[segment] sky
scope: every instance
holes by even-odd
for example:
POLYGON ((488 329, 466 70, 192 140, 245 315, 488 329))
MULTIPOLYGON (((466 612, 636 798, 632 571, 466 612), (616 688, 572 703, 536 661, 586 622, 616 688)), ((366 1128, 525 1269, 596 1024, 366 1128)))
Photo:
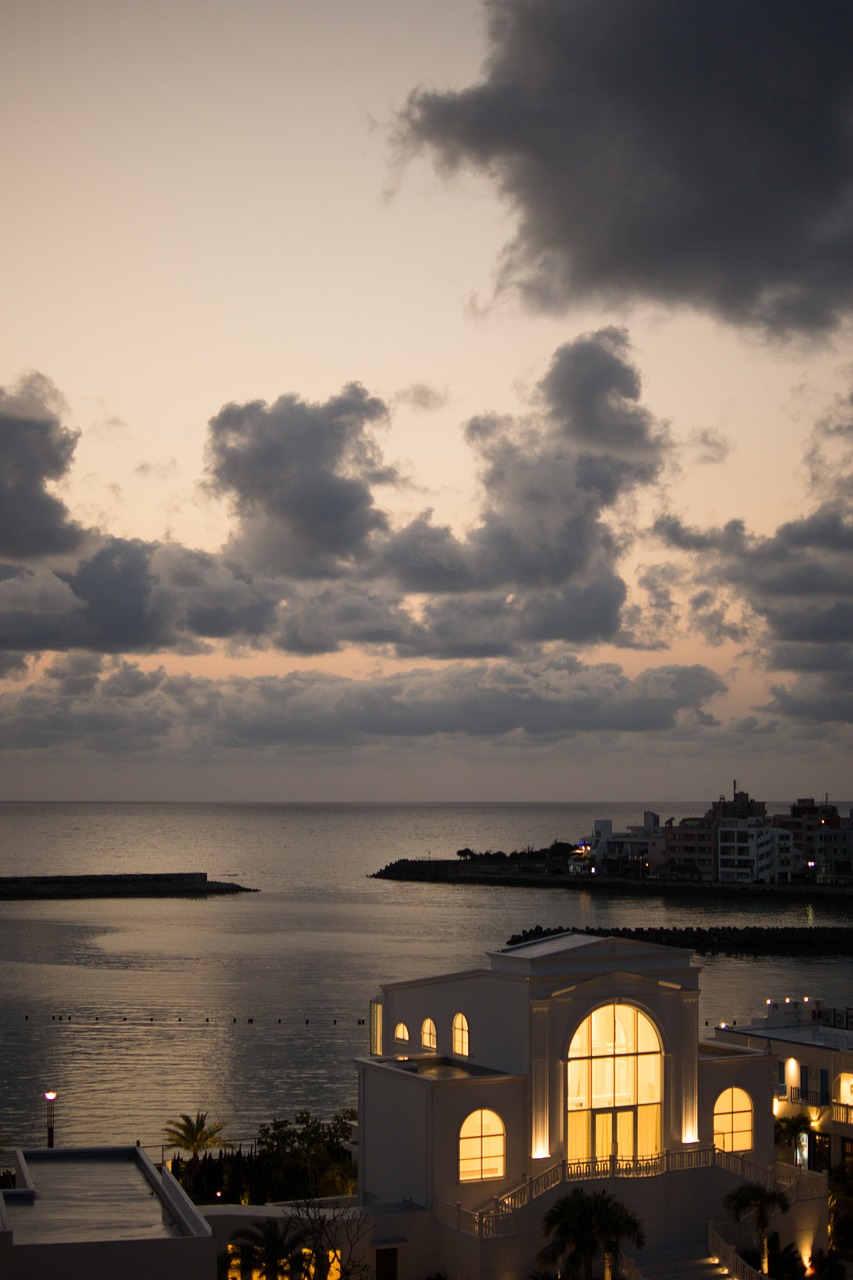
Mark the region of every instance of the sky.
POLYGON ((0 100, 4 189, 0 326, 0 800, 710 800, 736 783, 763 799, 850 795, 853 691, 853 8, 839 0, 486 0, 11 0, 0 10, 0 100))

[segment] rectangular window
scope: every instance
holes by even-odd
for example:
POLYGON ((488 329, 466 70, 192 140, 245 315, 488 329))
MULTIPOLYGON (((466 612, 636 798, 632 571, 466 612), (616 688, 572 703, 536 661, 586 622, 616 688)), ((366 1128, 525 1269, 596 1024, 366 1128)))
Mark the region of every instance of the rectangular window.
POLYGON ((637 1157, 642 1158, 657 1154, 660 1149, 660 1106, 656 1104, 637 1107, 637 1157))
POLYGON ((608 1107, 614 1105, 614 1058, 592 1058, 592 1104, 594 1108, 601 1107, 608 1107))
POLYGON ((569 1111, 580 1109, 589 1109, 590 1105, 589 1088, 589 1060, 584 1062, 570 1061, 568 1065, 567 1082, 567 1104, 569 1111))

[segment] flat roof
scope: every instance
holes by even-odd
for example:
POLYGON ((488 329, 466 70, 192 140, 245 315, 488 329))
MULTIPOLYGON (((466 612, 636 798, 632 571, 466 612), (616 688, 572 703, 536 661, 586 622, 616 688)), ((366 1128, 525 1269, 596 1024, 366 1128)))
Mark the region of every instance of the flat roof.
POLYGON ((756 1023, 739 1025, 735 1027, 726 1025, 725 1031, 772 1040, 824 1047, 840 1051, 853 1049, 853 1030, 832 1027, 822 1023, 781 1023, 773 1024, 764 1021, 756 1023))
POLYGON ((14 1244, 56 1243, 107 1240, 131 1240, 184 1237, 187 1233, 151 1183, 133 1149, 101 1149, 71 1154, 59 1151, 27 1152, 23 1158, 35 1194, 27 1196, 14 1192, 4 1196, 5 1215, 13 1233, 14 1244))

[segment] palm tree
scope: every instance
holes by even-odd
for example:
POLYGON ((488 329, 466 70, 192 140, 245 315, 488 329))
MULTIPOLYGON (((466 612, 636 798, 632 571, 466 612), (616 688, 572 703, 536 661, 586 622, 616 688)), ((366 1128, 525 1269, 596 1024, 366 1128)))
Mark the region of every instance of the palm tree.
POLYGON ((539 1265, 547 1267, 559 1266, 562 1274, 568 1276, 583 1275, 590 1280, 593 1260, 603 1253, 605 1280, 610 1280, 615 1262, 619 1258, 621 1240, 629 1239, 639 1248, 645 1244, 645 1236, 641 1222, 629 1208, 604 1189, 590 1194, 576 1187, 570 1194, 557 1200, 545 1216, 542 1223, 543 1233, 550 1238, 539 1253, 537 1260, 539 1265))
POLYGON ((778 1188, 767 1189, 761 1183, 745 1181, 726 1194, 723 1200, 723 1206, 736 1222, 751 1213, 755 1214, 756 1227, 760 1238, 761 1254, 761 1272, 764 1276, 769 1273, 768 1243, 768 1229, 770 1218, 775 1211, 787 1213, 790 1208, 790 1202, 786 1194, 778 1188))
POLYGON ((256 1221, 249 1227, 239 1229, 232 1234, 231 1240, 249 1254, 253 1275, 259 1276, 261 1280, 299 1280, 306 1271, 304 1247, 306 1240, 306 1230, 295 1216, 282 1219, 263 1219, 256 1221))
POLYGON ((201 1153, 212 1148, 227 1145, 220 1137, 225 1122, 207 1123, 208 1113, 199 1111, 195 1117, 182 1113, 177 1120, 172 1120, 164 1127, 163 1134, 164 1141, 168 1145, 190 1153, 193 1165, 197 1164, 201 1153))
POLYGON ((621 1242, 626 1239, 637 1248, 643 1248, 645 1244, 645 1235, 643 1225, 634 1212, 609 1192, 603 1189, 593 1194, 593 1214, 596 1231, 599 1237, 604 1255, 604 1280, 611 1280, 614 1268, 621 1256, 621 1242))

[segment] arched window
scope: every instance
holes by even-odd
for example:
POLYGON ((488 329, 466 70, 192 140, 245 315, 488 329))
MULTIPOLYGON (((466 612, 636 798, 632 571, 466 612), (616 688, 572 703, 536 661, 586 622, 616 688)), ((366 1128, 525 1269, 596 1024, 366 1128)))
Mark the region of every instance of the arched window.
POLYGON ((468 1116, 460 1129, 459 1142, 459 1182, 465 1182, 501 1178, 505 1177, 505 1127, 500 1117, 492 1110, 478 1110, 468 1116))
POLYGON ((724 1151, 735 1152, 752 1150, 753 1144, 753 1106, 750 1096, 740 1087, 732 1087, 724 1090, 717 1098, 714 1108, 714 1146, 724 1151))
POLYGON ((408 1044, 410 1037, 407 1025, 403 1022, 398 1022, 395 1028, 394 1037, 395 1041, 408 1044))
POLYGON ((567 1157, 569 1161, 589 1160, 608 1161, 613 1156, 628 1160, 652 1156, 661 1150, 662 1050, 660 1038, 654 1024, 643 1012, 627 1004, 609 1004, 593 1011, 580 1025, 571 1040, 567 1068, 567 1157))
POLYGON ((469 1031, 467 1019, 463 1013, 459 1012, 454 1015, 452 1026, 452 1045, 454 1054, 462 1056, 469 1056, 469 1031))
POLYGON ((437 1036, 435 1023, 432 1018, 425 1018, 422 1024, 421 1031, 421 1042, 424 1049, 435 1050, 437 1046, 437 1036))

